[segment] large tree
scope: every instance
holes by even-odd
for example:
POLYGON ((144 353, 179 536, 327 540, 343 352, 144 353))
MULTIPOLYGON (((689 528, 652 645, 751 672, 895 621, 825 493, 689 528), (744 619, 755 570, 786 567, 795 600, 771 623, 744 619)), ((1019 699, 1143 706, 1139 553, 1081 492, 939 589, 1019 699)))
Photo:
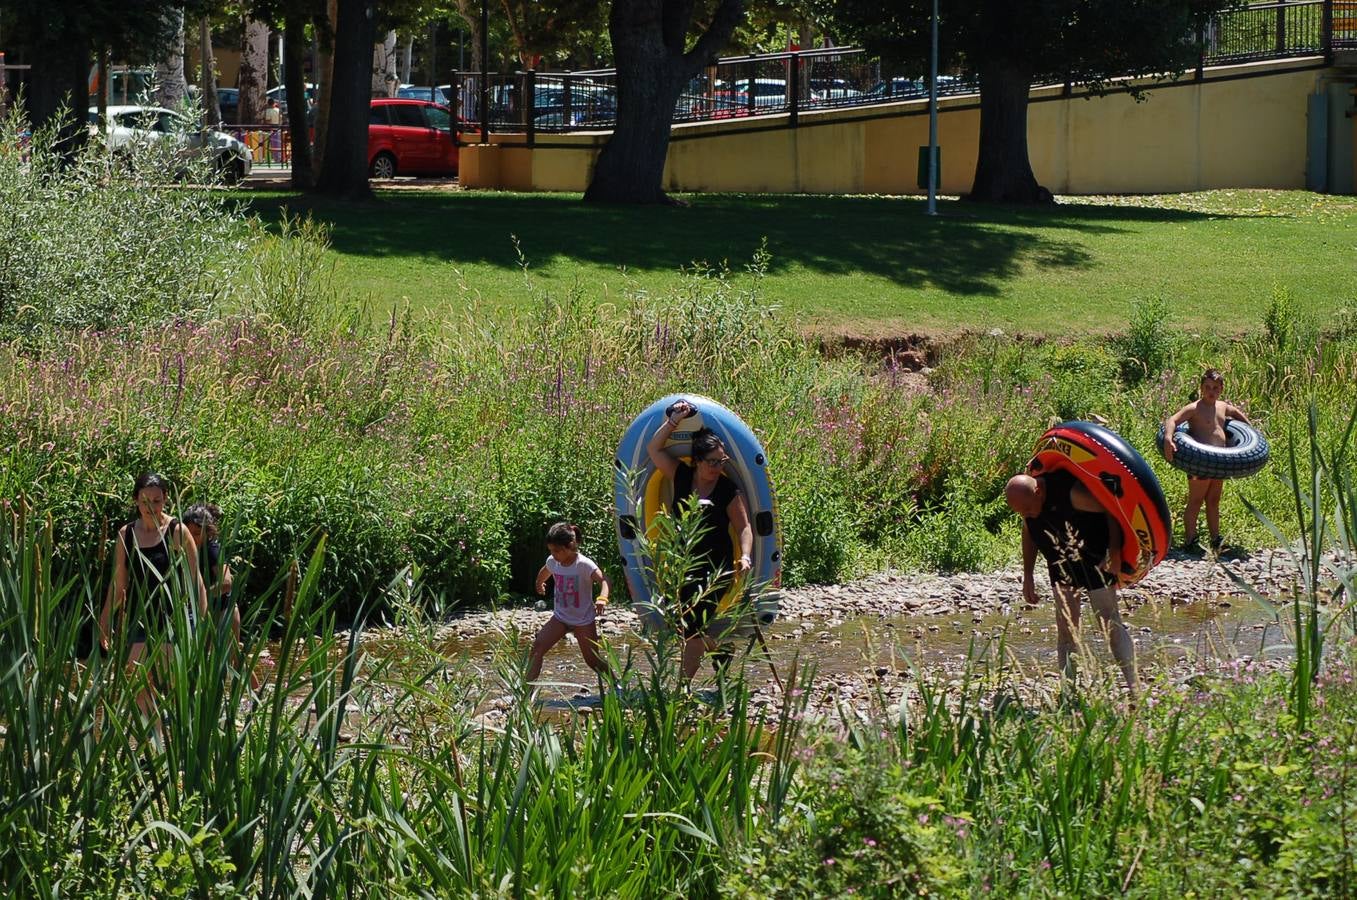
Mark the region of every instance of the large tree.
MULTIPOLYGON (((1027 140, 1027 105, 1032 84, 1074 82, 1099 95, 1113 88, 1115 78, 1180 73, 1199 59, 1199 37, 1211 15, 1237 4, 1237 0, 947 0, 940 4, 940 66, 978 76, 980 87, 980 130, 978 159, 970 199, 1014 203, 1049 202, 1051 193, 1039 185, 1031 169, 1027 140)), ((932 0, 898 0, 884 5, 876 0, 815 0, 819 13, 840 38, 860 42, 887 60, 907 65, 911 73, 926 71, 932 0)), ((1118 84, 1141 97, 1143 89, 1118 84)))
POLYGON ((244 25, 239 74, 238 117, 242 124, 257 124, 263 121, 268 78, 269 43, 271 30, 266 20, 247 15, 244 25))
POLYGON ((618 92, 616 126, 600 154, 584 199, 588 202, 651 204, 668 202, 663 187, 663 175, 674 109, 683 90, 696 75, 714 60, 744 17, 745 0, 720 0, 705 28, 694 28, 695 0, 613 0, 608 25, 615 56, 618 92), (689 42, 695 29, 698 36, 689 42))
POLYGON ((367 146, 373 51, 376 32, 376 10, 374 0, 338 0, 333 42, 333 70, 331 79, 324 154, 316 184, 317 192, 336 196, 369 197, 367 146))
POLYGON ((174 8, 166 12, 171 21, 170 27, 177 37, 167 44, 164 51, 156 61, 155 70, 157 85, 157 93, 156 102, 163 107, 176 109, 184 105, 187 92, 184 61, 184 13, 182 8, 174 8))
POLYGON ((37 127, 54 126, 73 143, 83 140, 90 84, 89 78, 97 50, 105 47, 114 59, 149 61, 164 53, 174 40, 181 43, 182 18, 170 13, 195 5, 184 0, 140 0, 134 3, 117 0, 8 0, 0 6, 0 24, 8 47, 32 65, 25 101, 29 120, 37 127))
POLYGON ((558 0, 552 3, 542 3, 537 0, 499 0, 500 12, 508 24, 520 66, 524 69, 537 69, 543 58, 555 61, 566 57, 581 44, 589 42, 602 29, 604 4, 599 0, 558 0))

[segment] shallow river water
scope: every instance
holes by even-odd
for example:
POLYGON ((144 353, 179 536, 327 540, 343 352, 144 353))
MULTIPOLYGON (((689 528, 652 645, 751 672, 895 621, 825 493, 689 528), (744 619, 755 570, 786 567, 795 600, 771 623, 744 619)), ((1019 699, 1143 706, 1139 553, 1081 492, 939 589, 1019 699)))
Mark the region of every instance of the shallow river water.
MULTIPOLYGON (((1040 693, 1057 684, 1054 609, 1049 599, 1031 609, 1022 604, 1020 574, 1012 570, 987 574, 925 575, 887 572, 844 585, 806 587, 787 592, 780 618, 765 633, 768 656, 753 645, 745 670, 757 706, 777 702, 773 669, 784 679, 797 659, 816 669, 810 708, 828 712, 847 705, 862 712, 898 702, 924 672, 932 680, 961 682, 969 670, 1001 671, 1040 693)), ((1283 602, 1294 587, 1293 571, 1281 554, 1265 553, 1216 559, 1178 556, 1163 563, 1141 585, 1121 593, 1123 617, 1133 638, 1143 679, 1158 674, 1180 681, 1245 659, 1274 667, 1290 656, 1283 602), (1274 602, 1260 602, 1244 593, 1241 580, 1274 602)), ((516 632, 523 647, 550 614, 544 607, 521 606, 456 616, 438 630, 435 645, 455 668, 481 671, 488 696, 478 712, 490 722, 513 701, 510 690, 497 681, 493 658, 505 650, 507 635, 516 632)), ((546 657, 539 700, 545 707, 587 710, 598 700, 596 679, 583 663, 572 637, 565 640, 546 657)), ((600 631, 615 652, 643 657, 646 642, 630 609, 610 609, 600 631)), ((1085 604, 1082 627, 1084 669, 1111 667, 1112 659, 1093 613, 1085 604)), ((394 635, 376 629, 365 638, 366 649, 380 657, 398 646, 394 635)), ((697 687, 711 684, 711 667, 704 664, 697 687)))

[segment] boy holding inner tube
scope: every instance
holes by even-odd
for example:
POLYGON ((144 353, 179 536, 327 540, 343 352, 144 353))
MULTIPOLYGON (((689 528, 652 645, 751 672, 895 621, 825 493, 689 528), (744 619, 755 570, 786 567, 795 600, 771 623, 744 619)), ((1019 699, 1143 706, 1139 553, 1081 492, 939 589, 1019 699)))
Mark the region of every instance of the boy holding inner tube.
MULTIPOLYGON (((1251 424, 1244 412, 1234 405, 1220 399, 1224 384, 1222 373, 1212 368, 1205 371, 1200 381, 1198 399, 1186 405, 1165 420, 1163 450, 1165 458, 1171 462, 1176 451, 1175 432, 1179 424, 1187 422, 1189 435, 1197 441, 1211 446, 1224 447, 1229 444, 1225 428, 1227 420, 1232 419, 1251 424)), ((1189 488, 1184 517, 1184 548, 1198 553, 1201 549, 1198 537, 1198 516, 1204 501, 1212 551, 1220 552, 1222 545, 1219 510, 1224 480, 1188 475, 1189 488)))
POLYGON ((1058 664, 1066 678, 1074 678, 1073 652, 1079 627, 1081 606, 1077 591, 1085 590, 1096 613, 1133 698, 1137 692, 1133 642, 1120 616, 1113 558, 1121 540, 1121 526, 1083 485, 1068 471, 1055 470, 1036 476, 1021 473, 1008 480, 1005 496, 1009 506, 1023 518, 1022 540, 1024 601, 1033 606, 1039 603, 1033 577, 1038 550, 1045 558, 1056 604, 1058 664))

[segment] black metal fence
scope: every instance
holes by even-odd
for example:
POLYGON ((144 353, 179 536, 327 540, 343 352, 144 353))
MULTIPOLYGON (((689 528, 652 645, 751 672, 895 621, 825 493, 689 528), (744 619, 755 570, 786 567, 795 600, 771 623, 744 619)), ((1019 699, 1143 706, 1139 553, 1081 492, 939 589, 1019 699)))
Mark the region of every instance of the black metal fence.
MULTIPOLYGON (((680 95, 672 120, 679 123, 759 116, 788 116, 793 126, 802 113, 826 109, 856 107, 928 96, 926 73, 889 71, 859 48, 832 48, 720 59, 695 77, 680 95)), ((490 73, 482 95, 479 72, 454 72, 451 93, 461 118, 496 133, 522 133, 534 141, 536 134, 609 129, 615 125, 617 96, 615 69, 580 72, 540 72, 490 73), (485 114, 481 109, 481 96, 487 98, 485 114)), ((1292 0, 1288 2, 1259 3, 1226 12, 1212 21, 1202 34, 1188 37, 1201 47, 1198 78, 1205 66, 1333 53, 1334 49, 1357 48, 1357 0, 1292 0)), ((940 97, 976 93, 978 82, 951 71, 938 76, 940 97)))
POLYGON ((1208 28, 1202 40, 1204 62, 1208 64, 1270 59, 1322 53, 1325 49, 1325 15, 1328 5, 1320 0, 1309 2, 1278 2, 1253 5, 1232 11, 1215 19, 1208 28))
MULTIPOLYGON (((673 117, 676 123, 786 114, 794 119, 803 112, 927 97, 928 87, 925 73, 899 74, 884 73, 881 64, 857 47, 722 58, 692 79, 678 99, 673 117)), ((615 69, 584 72, 543 72, 489 73, 487 87, 489 130, 496 133, 547 133, 610 128, 615 124, 617 95, 615 69)), ((454 72, 452 90, 460 106, 460 116, 478 126, 481 122, 479 72, 454 72)), ((939 76, 939 95, 972 94, 977 88, 975 81, 952 73, 939 76)))

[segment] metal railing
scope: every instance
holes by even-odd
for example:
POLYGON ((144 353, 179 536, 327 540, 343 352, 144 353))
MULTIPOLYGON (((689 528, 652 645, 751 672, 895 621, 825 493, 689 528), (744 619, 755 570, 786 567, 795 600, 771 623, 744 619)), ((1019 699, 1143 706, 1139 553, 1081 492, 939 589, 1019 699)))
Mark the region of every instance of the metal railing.
POLYGON ((222 124, 218 130, 235 137, 243 142, 249 150, 252 158, 252 166, 267 168, 274 167, 285 168, 291 166, 291 138, 290 129, 285 125, 256 125, 222 124))
POLYGON ((1214 64, 1320 54, 1325 51, 1325 14, 1330 5, 1320 0, 1308 0, 1308 2, 1281 2, 1258 4, 1233 10, 1214 19, 1202 37, 1202 54, 1205 64, 1214 64))
MULTIPOLYGON (((821 50, 723 58, 697 75, 680 94, 672 119, 678 123, 773 115, 798 116, 801 112, 866 105, 927 96, 927 84, 924 76, 883 75, 881 64, 859 48, 836 48, 821 50)), ((611 128, 615 124, 617 96, 615 69, 582 72, 539 72, 489 73, 488 125, 492 132, 535 134, 611 128)), ((453 72, 453 95, 462 118, 477 124, 481 123, 479 72, 453 72)), ((973 93, 977 88, 975 81, 952 74, 939 77, 940 95, 973 93)))
POLYGON ((1328 0, 1324 30, 1328 38, 1325 52, 1331 52, 1336 49, 1357 49, 1357 0, 1328 0))
MULTIPOLYGON (((889 71, 859 48, 826 49, 722 58, 695 77, 680 95, 673 114, 674 124, 760 116, 786 116, 793 127, 802 113, 924 98, 928 95, 927 79, 920 73, 889 71)), ((615 69, 580 72, 538 72, 492 73, 488 75, 488 110, 480 111, 480 73, 453 72, 452 95, 459 116, 479 127, 483 120, 491 132, 525 134, 531 144, 537 134, 610 129, 615 125, 617 96, 615 69)), ((1249 5, 1218 15, 1202 33, 1188 37, 1202 49, 1195 74, 1200 79, 1206 66, 1330 54, 1336 49, 1357 48, 1357 0, 1294 0, 1249 5)), ((954 72, 939 75, 938 92, 942 97, 977 93, 978 81, 954 72)))

